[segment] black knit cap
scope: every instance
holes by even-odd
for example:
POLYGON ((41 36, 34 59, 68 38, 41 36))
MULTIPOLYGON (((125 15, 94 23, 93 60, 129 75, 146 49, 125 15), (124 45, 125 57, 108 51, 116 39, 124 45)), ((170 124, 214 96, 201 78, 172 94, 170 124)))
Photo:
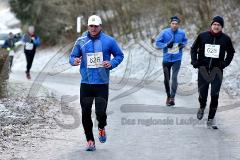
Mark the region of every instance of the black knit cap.
POLYGON ((170 18, 170 22, 175 21, 178 23, 180 23, 180 19, 176 16, 174 16, 170 18))
POLYGON ((220 16, 215 16, 212 20, 211 26, 214 22, 218 22, 222 27, 223 29, 224 25, 224 21, 222 17, 220 16))

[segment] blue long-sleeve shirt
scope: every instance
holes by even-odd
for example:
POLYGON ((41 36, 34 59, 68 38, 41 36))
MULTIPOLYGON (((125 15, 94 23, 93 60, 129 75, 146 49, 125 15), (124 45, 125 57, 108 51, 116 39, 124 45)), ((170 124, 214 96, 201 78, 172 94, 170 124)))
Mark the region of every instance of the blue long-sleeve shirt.
POLYGON ((24 52, 27 53, 34 53, 36 52, 36 48, 40 45, 41 41, 39 37, 40 36, 32 35, 31 35, 28 33, 24 35, 21 40, 24 44, 24 52), (29 45, 30 43, 31 47, 29 47, 29 45))
POLYGON ((182 59, 182 48, 179 49, 177 45, 181 43, 183 45, 183 49, 187 44, 187 40, 188 40, 184 31, 181 29, 180 28, 175 31, 174 32, 171 28, 167 28, 163 30, 162 30, 158 36, 157 35, 156 42, 156 46, 161 49, 163 49, 163 61, 166 62, 174 62, 182 59), (166 47, 168 46, 167 45, 172 42, 174 43, 173 48, 170 49, 166 47))
POLYGON ((89 33, 86 34, 78 38, 73 48, 69 57, 69 63, 74 66, 74 59, 76 58, 80 58, 81 56, 80 72, 82 79, 81 78, 81 83, 94 84, 108 84, 109 82, 109 74, 110 70, 118 66, 122 61, 124 57, 123 53, 119 47, 115 39, 109 36, 102 32, 101 31, 97 38, 96 36, 95 38, 91 37, 89 33), (110 61, 112 67, 108 69, 101 66, 94 68, 89 68, 87 65, 88 59, 88 55, 92 55, 95 53, 102 53, 103 61, 110 61), (111 55, 113 55, 113 57, 111 60, 111 55))
POLYGON ((39 46, 41 42, 40 38, 38 37, 40 36, 30 36, 29 34, 25 34, 22 38, 21 41, 25 43, 27 42, 32 43, 36 46, 39 46))

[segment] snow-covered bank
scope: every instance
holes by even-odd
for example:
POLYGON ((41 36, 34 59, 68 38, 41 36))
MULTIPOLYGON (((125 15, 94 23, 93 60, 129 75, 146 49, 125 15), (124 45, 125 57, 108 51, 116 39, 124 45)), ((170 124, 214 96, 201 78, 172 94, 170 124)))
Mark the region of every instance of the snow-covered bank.
MULTIPOLYGON (((55 133, 61 131, 61 128, 57 124, 62 121, 61 115, 60 117, 61 111, 62 103, 55 98, 53 93, 47 89, 42 86, 37 97, 27 97, 30 85, 27 83, 20 82, 22 83, 9 83, 9 97, 0 100, 0 150, 1 160, 18 159, 38 159, 34 153, 38 152, 39 148, 39 144, 49 138, 52 138, 55 133)), ((67 117, 63 120, 66 121, 67 117)))

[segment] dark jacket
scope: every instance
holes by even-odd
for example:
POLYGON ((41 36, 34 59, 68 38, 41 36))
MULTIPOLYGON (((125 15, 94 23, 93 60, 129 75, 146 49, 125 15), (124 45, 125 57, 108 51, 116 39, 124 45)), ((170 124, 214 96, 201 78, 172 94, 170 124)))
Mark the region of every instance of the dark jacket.
POLYGON ((2 47, 3 48, 8 49, 6 48, 14 49, 15 45, 15 40, 12 38, 13 39, 9 38, 6 40, 5 41, 2 47))
POLYGON ((222 69, 228 66, 231 62, 233 58, 235 51, 231 40, 229 36, 223 33, 217 36, 213 36, 210 31, 206 31, 199 34, 197 38, 193 44, 191 48, 191 64, 196 68, 198 68, 200 66, 206 66, 210 68, 217 67, 218 67, 221 69, 222 69), (205 51, 205 44, 213 44, 220 45, 220 49, 219 58, 214 58, 206 57, 204 53, 205 51), (225 55, 227 53, 226 57, 225 59, 225 55))

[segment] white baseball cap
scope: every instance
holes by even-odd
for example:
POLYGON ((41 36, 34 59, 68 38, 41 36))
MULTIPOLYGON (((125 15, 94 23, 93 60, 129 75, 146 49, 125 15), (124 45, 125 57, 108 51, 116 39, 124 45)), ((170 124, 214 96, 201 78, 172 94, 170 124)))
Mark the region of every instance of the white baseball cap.
POLYGON ((88 26, 91 25, 97 25, 97 26, 102 24, 101 18, 100 17, 96 15, 93 15, 89 17, 88 22, 88 26))

